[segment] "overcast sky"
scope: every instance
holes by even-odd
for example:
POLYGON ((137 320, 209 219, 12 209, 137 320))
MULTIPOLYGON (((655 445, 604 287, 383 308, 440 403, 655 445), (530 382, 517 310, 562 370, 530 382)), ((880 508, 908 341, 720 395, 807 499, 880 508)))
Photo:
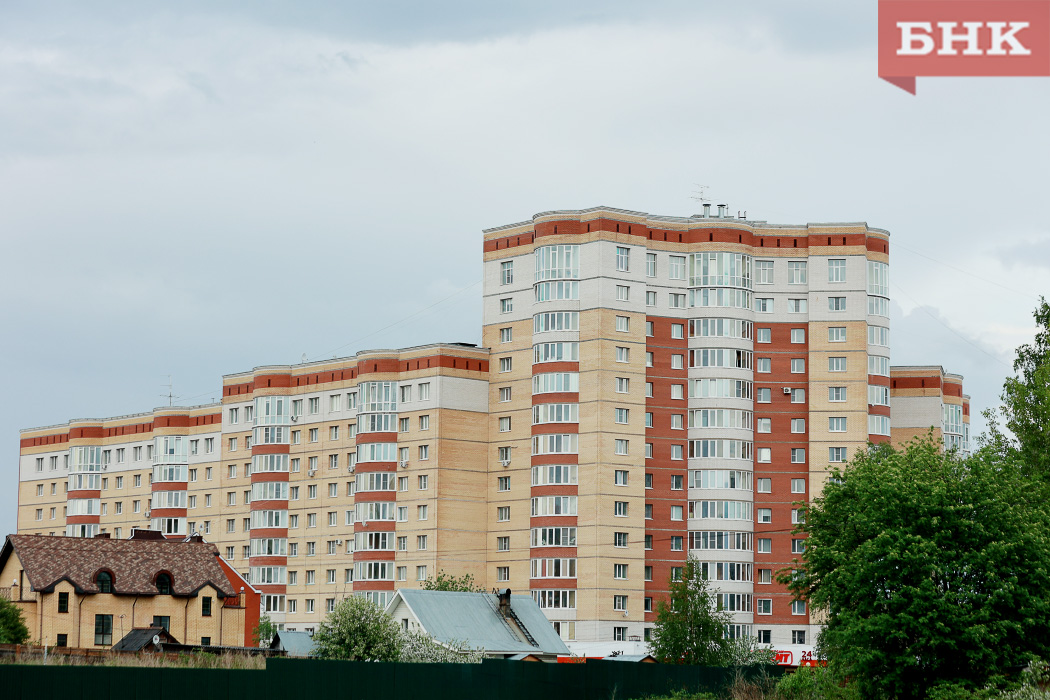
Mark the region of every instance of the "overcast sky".
POLYGON ((1034 306, 1050 285, 1050 220, 1045 211, 1050 147, 1048 78, 920 78, 916 97, 877 79, 875 2, 536 1, 522 2, 24 2, 5 0, 0 5, 0 303, 2 403, 0 529, 14 532, 19 428, 150 410, 166 403, 168 374, 181 404, 206 403, 220 396, 221 375, 272 364, 438 341, 480 342, 481 229, 528 219, 537 211, 605 205, 665 215, 690 215, 700 207, 691 197, 701 183, 714 201, 769 222, 859 221, 890 230, 893 364, 937 364, 964 375, 975 413, 995 403, 1017 345, 1032 339, 1034 306))

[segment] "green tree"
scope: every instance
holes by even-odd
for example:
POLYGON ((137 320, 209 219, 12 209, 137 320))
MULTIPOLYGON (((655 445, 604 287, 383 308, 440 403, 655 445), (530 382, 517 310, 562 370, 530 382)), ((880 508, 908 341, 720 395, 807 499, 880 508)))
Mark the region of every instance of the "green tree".
POLYGON ((989 425, 988 434, 983 440, 1003 455, 1016 454, 1030 475, 1050 482, 1050 306, 1042 297, 1033 315, 1039 327, 1034 342, 1018 348, 1013 366, 1016 375, 1006 379, 1001 397, 1002 405, 998 412, 991 410, 984 413, 989 425), (1000 416, 1013 437, 1007 437, 997 424, 1000 416))
POLYGON ((258 623, 253 631, 253 638, 256 645, 260 647, 268 647, 272 641, 274 636, 278 631, 277 626, 268 615, 262 615, 258 623))
POLYGON ((1050 521, 1046 504, 1047 488, 1028 479, 1017 462, 986 448, 965 461, 942 453, 940 443, 929 437, 908 444, 901 452, 882 444, 860 454, 842 471, 835 470, 820 496, 810 504, 803 528, 810 536, 796 577, 783 572, 779 578, 818 609, 828 611, 827 625, 818 642, 837 677, 850 676, 864 698, 924 698, 931 687, 954 683, 972 690, 1020 665, 1032 654, 1045 655, 1050 649, 1050 521))
POLYGON ((364 660, 373 661, 397 661, 400 657, 403 643, 401 630, 397 623, 375 604, 363 596, 352 595, 337 603, 333 611, 327 615, 314 635, 315 651, 318 657, 328 659, 364 660))
POLYGON ((459 577, 448 574, 441 570, 434 577, 429 577, 421 583, 421 587, 426 590, 470 592, 482 592, 481 588, 477 586, 473 577, 471 574, 465 574, 459 577))
POLYGON ((23 644, 29 637, 29 631, 25 623, 21 609, 15 603, 0 597, 0 644, 23 644))
POLYGON ((669 601, 659 601, 650 644, 650 653, 661 662, 716 666, 729 664, 732 655, 733 641, 726 637, 726 628, 730 620, 729 612, 716 609, 716 599, 709 589, 708 582, 703 578, 697 561, 691 557, 686 560, 681 579, 669 581, 669 601))

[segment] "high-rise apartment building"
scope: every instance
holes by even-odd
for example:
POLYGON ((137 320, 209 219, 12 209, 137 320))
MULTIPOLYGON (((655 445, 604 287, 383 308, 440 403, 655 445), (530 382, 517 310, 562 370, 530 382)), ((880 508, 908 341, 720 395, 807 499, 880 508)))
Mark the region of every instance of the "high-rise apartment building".
MULTIPOLYGON (((648 639, 658 603, 691 554, 734 620, 729 633, 784 647, 812 645, 818 621, 774 579, 804 552, 805 539, 794 533, 804 503, 820 492, 829 472, 867 444, 891 439, 887 233, 863 224, 774 225, 732 217, 720 206, 718 213, 678 219, 605 208, 547 213, 484 233, 483 349, 456 343, 361 353, 351 358, 256 370, 224 377, 222 404, 84 421, 22 432, 18 532, 90 537, 103 529, 119 538, 147 525, 176 538, 198 531, 262 591, 264 610, 290 629, 311 629, 342 596, 357 592, 384 604, 397 587, 413 587, 438 572, 473 575, 480 586, 529 590, 563 638, 578 650, 648 639)), ((946 388, 941 403, 956 405, 946 388)))
POLYGON ((892 438, 894 444, 899 445, 932 432, 935 439, 942 440, 946 450, 955 449, 964 454, 970 454, 970 397, 963 393, 962 376, 945 372, 942 366, 892 366, 890 396, 893 417, 892 438))
POLYGON ((888 233, 859 224, 776 226, 719 215, 678 219, 600 208, 548 213, 485 233, 484 343, 492 352, 490 417, 492 441, 506 458, 510 490, 496 494, 495 507, 509 509, 510 517, 496 522, 489 538, 511 544, 491 566, 518 587, 527 582, 552 618, 574 621, 577 640, 644 639, 655 618, 654 608, 690 554, 697 558, 734 622, 733 633, 780 645, 812 643, 814 628, 804 601, 796 601, 774 577, 804 551, 805 541, 792 532, 800 516, 797 504, 819 492, 830 469, 870 442, 889 440, 888 233))

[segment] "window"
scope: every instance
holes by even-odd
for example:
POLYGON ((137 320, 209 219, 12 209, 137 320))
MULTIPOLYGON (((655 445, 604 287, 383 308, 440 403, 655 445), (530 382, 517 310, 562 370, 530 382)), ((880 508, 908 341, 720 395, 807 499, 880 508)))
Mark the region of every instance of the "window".
POLYGON ((754 300, 754 310, 758 313, 773 313, 774 309, 774 298, 758 298, 757 296, 754 300))
POLYGON ((801 358, 792 358, 790 362, 790 369, 791 373, 805 373, 805 359, 801 358))
POLYGON ((629 286, 623 285, 616 285, 616 301, 629 301, 629 294, 630 290, 629 286))
POLYGON ((761 433, 771 433, 771 418, 757 418, 756 421, 756 432, 761 433))
POLYGON ((806 615, 806 601, 792 601, 791 608, 792 615, 806 615))
POLYGON ((756 402, 761 403, 771 403, 771 394, 772 396, 771 388, 757 388, 756 391, 756 402))
POLYGON ((615 377, 615 389, 616 393, 629 393, 629 378, 621 377, 615 377))
POLYGON ((644 581, 653 581, 653 567, 649 565, 644 567, 644 581))
POLYGON ((758 508, 756 512, 756 522, 765 524, 772 522, 772 513, 771 509, 767 508, 758 508))
POLYGON ((802 645, 806 644, 806 630, 791 630, 791 643, 795 645, 802 645))
POLYGON ((505 314, 513 312, 513 298, 501 298, 500 301, 500 313, 505 314))
POLYGON ((429 445, 420 445, 418 448, 418 456, 419 460, 429 460, 429 445))
POLYGON ((686 308, 686 295, 683 293, 669 293, 669 308, 686 308))
POLYGON ((646 291, 646 306, 651 307, 655 307, 657 304, 657 293, 654 291, 646 291))
MULTIPOLYGON (((616 408, 614 411, 614 418, 616 423, 621 424, 627 424, 628 422, 629 410, 624 408, 616 408)), ((509 417, 507 420, 509 421, 509 417)))
POLYGON ((498 581, 509 581, 509 566, 501 566, 496 569, 498 581))
POLYGON ((502 506, 497 508, 497 521, 501 522, 505 522, 510 520, 510 506, 502 506))
POLYGON ((499 372, 510 372, 512 369, 512 357, 500 357, 499 360, 499 372))
POLYGON ((889 330, 887 327, 873 326, 868 326, 868 344, 878 346, 888 346, 889 342, 888 338, 889 330))
POLYGON ((767 463, 771 462, 771 448, 765 447, 761 447, 756 449, 756 461, 760 463, 767 463))
POLYGON ((616 362, 626 363, 629 362, 629 348, 625 347, 619 347, 619 345, 616 349, 616 362))
POLYGON ((616 270, 624 272, 629 271, 629 258, 630 252, 629 248, 621 246, 616 246, 616 270))
POLYGON ((771 493, 771 478, 758 478, 757 481, 757 493, 771 493))
POLYGON ((628 447, 629 441, 625 439, 615 439, 614 444, 614 453, 617 455, 628 455, 628 447))
POLYGON ((653 398, 653 382, 646 382, 645 387, 645 394, 647 398, 653 398))
POLYGON ((648 503, 644 505, 644 519, 649 520, 653 518, 653 505, 648 503))
POLYGON ((500 387, 499 392, 499 402, 507 402, 511 400, 512 395, 512 391, 511 387, 500 387))
POLYGON ((805 403, 806 400, 805 395, 805 389, 795 388, 791 390, 791 403, 805 403))
POLYGON ((644 476, 644 485, 646 489, 653 489, 653 475, 650 473, 646 473, 644 476))
POLYGON ((805 479, 798 478, 791 480, 791 493, 806 493, 805 484, 805 479))
POLYGON ((788 299, 788 313, 807 313, 808 305, 807 299, 796 298, 788 299))
POLYGON ((769 261, 760 260, 754 262, 755 272, 755 282, 759 284, 772 284, 774 281, 773 272, 774 274, 774 261, 769 261))
POLYGON ((505 327, 499 329, 499 339, 500 343, 504 343, 511 342, 512 338, 512 327, 505 327))
POLYGON ((510 536, 501 536, 497 538, 497 551, 510 551, 510 536))
POLYGON ((791 448, 791 463, 805 463, 805 448, 791 448))
POLYGON ((318 428, 311 428, 309 431, 309 442, 313 443, 318 441, 318 436, 319 432, 318 428))
POLYGON ((626 548, 628 545, 628 533, 624 532, 614 532, 614 547, 622 548, 626 548))
POLYGON ((418 401, 424 401, 429 400, 430 388, 430 382, 423 382, 418 385, 418 401))
POLYGON ((417 508, 417 519, 421 521, 427 520, 428 514, 428 505, 418 505, 417 508))
POLYGON ((833 283, 844 282, 846 281, 846 259, 830 259, 828 262, 828 281, 833 283))
POLYGON ((112 646, 113 642, 112 637, 112 632, 113 616, 104 614, 95 614, 95 627, 94 644, 101 646, 112 646))
POLYGON ((646 253, 646 273, 647 277, 656 277, 657 273, 657 255, 654 253, 646 253))
POLYGON ((684 339, 684 324, 671 323, 671 339, 684 339))
POLYGON ((829 307, 829 311, 837 312, 838 311, 846 311, 846 297, 828 297, 829 307))
POLYGON ((790 342, 796 344, 806 343, 805 336, 805 329, 801 328, 792 328, 790 336, 790 342))
MULTIPOLYGON (((142 484, 141 475, 134 475, 133 482, 133 486, 136 488, 140 488, 142 484)), ((211 468, 207 468, 208 473, 207 477, 210 481, 210 472, 211 468)))
POLYGON ((791 433, 806 433, 805 419, 799 418, 791 419, 791 433))
POLYGON ((829 402, 846 402, 846 387, 829 387, 829 402))
POLYGON ((846 424, 846 417, 829 417, 829 432, 846 432, 847 429, 846 424))
POLYGON ((614 485, 622 486, 626 486, 628 483, 628 470, 614 470, 614 485))
POLYGON ((614 516, 619 517, 628 517, 628 502, 620 501, 614 501, 614 516))
POLYGON ((755 599, 755 613, 761 615, 772 615, 772 599, 755 599))
POLYGON ((805 523, 805 509, 792 509, 791 514, 792 521, 791 519, 792 524, 801 524, 805 523))
POLYGON ((756 358, 755 361, 756 372, 761 373, 771 373, 771 358, 756 358))
POLYGON ((788 261, 788 284, 807 284, 807 263, 804 261, 788 261))
POLYGON ((616 331, 621 332, 629 332, 630 318, 625 316, 616 316, 616 331))
POLYGON ((628 565, 620 563, 615 563, 613 569, 613 575, 614 579, 619 579, 623 580, 628 578, 628 565))
POLYGON ((756 538, 756 552, 761 553, 771 553, 771 538, 756 538))
POLYGON ((500 284, 505 285, 512 284, 513 280, 513 261, 506 261, 501 263, 500 272, 500 284))
POLYGON ((654 337, 654 323, 651 321, 646 321, 646 337, 654 337))
POLYGON ((829 462, 846 462, 846 447, 829 447, 829 462))
POLYGON ((628 595, 613 595, 613 609, 616 611, 627 611, 627 605, 628 595))
POLYGON ((686 260, 684 256, 669 256, 669 279, 685 280, 686 260))
POLYGON ((829 372, 843 372, 847 371, 847 357, 829 357, 829 372))

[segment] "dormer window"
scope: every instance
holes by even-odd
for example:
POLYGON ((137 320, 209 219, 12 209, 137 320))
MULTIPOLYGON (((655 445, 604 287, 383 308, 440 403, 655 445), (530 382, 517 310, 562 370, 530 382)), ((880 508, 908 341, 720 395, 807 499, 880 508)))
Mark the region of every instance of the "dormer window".
POLYGON ((156 581, 157 592, 163 595, 172 595, 172 583, 171 576, 165 573, 157 574, 156 581))
POLYGON ((112 580, 112 576, 109 572, 101 571, 96 576, 96 583, 99 593, 113 593, 112 580))

